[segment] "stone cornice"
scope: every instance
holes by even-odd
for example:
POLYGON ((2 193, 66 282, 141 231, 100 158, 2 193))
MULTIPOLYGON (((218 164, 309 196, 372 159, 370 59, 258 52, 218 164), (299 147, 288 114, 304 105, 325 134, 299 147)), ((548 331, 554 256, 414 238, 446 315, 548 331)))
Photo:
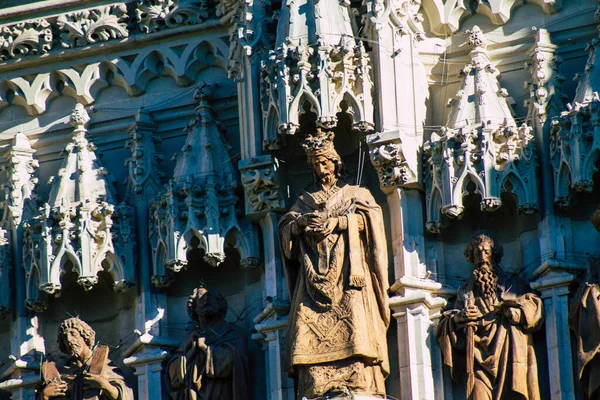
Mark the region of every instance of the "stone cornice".
MULTIPOLYGON (((236 11, 225 5, 219 9, 228 12, 223 15, 216 16, 214 11, 209 15, 196 16, 185 6, 185 20, 180 23, 165 23, 162 19, 177 13, 178 9, 177 0, 171 0, 173 11, 165 16, 148 16, 143 19, 140 15, 147 15, 141 9, 144 5, 131 6, 131 0, 109 2, 72 1, 62 2, 58 8, 58 1, 51 1, 47 6, 31 5, 15 7, 0 12, 0 44, 2 48, 0 60, 4 58, 6 62, 0 64, 0 72, 25 67, 29 64, 39 63, 39 58, 44 56, 44 62, 76 58, 99 52, 106 54, 108 45, 113 52, 125 48, 137 47, 140 42, 157 40, 172 36, 230 26, 236 11), (76 47, 81 47, 76 53, 72 50, 76 47), (82 3, 88 7, 82 9, 82 3), (146 24, 154 24, 150 28, 146 24)), ((173 15, 173 19, 178 21, 183 17, 173 15)), ((151 3, 153 0, 145 0, 139 3, 151 3)))

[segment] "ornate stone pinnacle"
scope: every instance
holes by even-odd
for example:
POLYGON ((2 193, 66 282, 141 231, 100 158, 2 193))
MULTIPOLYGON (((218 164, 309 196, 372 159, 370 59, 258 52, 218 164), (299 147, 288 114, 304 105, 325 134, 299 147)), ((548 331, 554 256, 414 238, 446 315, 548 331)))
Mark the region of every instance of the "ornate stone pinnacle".
POLYGON ((467 45, 472 49, 477 49, 486 50, 487 46, 487 41, 483 33, 479 27, 475 25, 472 30, 467 30, 466 33, 469 34, 469 38, 467 41, 467 45))
POLYGON ((80 128, 84 127, 89 122, 90 118, 87 112, 82 104, 78 103, 75 107, 70 117, 70 122, 72 126, 76 128, 80 128))

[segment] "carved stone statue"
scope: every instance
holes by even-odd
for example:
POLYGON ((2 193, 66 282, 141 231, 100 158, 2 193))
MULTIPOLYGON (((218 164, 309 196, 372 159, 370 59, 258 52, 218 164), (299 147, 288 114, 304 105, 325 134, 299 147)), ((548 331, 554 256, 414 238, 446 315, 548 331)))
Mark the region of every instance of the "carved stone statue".
POLYGON ((437 339, 442 350, 444 362, 451 370, 453 377, 464 371, 467 375, 467 399, 478 400, 522 399, 527 400, 540 400, 537 366, 531 333, 539 329, 543 322, 543 306, 540 298, 531 293, 527 293, 528 288, 526 284, 503 273, 499 265, 504 251, 487 232, 480 231, 473 235, 466 247, 465 256, 474 269, 470 280, 459 290, 454 310, 445 312, 437 328, 437 339))
POLYGON ((109 349, 105 346, 95 344, 95 332, 88 324, 78 318, 68 318, 61 323, 58 333, 58 345, 61 352, 70 356, 63 359, 52 361, 45 361, 42 365, 42 388, 39 389, 37 398, 41 400, 52 399, 66 399, 79 400, 83 399, 96 400, 134 400, 133 392, 127 385, 119 369, 113 365, 108 357, 109 349))
POLYGON ((341 173, 342 161, 333 146, 333 133, 320 131, 314 136, 310 136, 303 142, 314 176, 314 183, 301 192, 290 212, 283 216, 279 224, 280 241, 291 300, 287 338, 291 374, 297 381, 298 397, 316 398, 326 394, 349 393, 385 398, 384 380, 389 373, 386 333, 390 318, 388 303, 387 249, 381 210, 368 190, 345 182, 341 173))
MULTIPOLYGON (((600 289, 598 284, 600 260, 592 259, 590 265, 590 272, 588 281, 583 284, 575 294, 569 310, 569 324, 575 335, 577 352, 578 378, 583 392, 587 400, 600 400, 600 289)), ((593 224, 600 232, 600 206, 590 218, 593 224)))
POLYGON ((200 287, 194 290, 187 303, 187 311, 192 320, 197 323, 195 329, 184 339, 167 366, 166 373, 167 386, 172 399, 181 400, 251 400, 251 394, 248 377, 246 336, 242 330, 225 321, 228 306, 225 298, 215 288, 200 287))

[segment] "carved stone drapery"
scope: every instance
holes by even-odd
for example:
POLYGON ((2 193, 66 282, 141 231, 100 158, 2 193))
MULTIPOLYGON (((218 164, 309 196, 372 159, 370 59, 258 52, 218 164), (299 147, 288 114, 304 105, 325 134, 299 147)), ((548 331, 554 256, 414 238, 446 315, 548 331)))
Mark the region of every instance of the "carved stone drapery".
POLYGON ((425 146, 428 166, 426 181, 427 185, 427 230, 438 234, 443 227, 442 215, 452 218, 461 218, 464 209, 462 199, 469 181, 476 185, 475 193, 481 195, 481 210, 494 211, 502 205, 500 195, 504 192, 512 192, 517 198, 518 211, 525 214, 534 213, 538 208, 538 193, 532 128, 526 125, 517 126, 505 100, 507 90, 500 88, 497 78, 499 73, 491 63, 486 52, 486 39, 476 25, 471 32, 468 44, 471 48, 471 63, 462 70, 464 81, 455 98, 448 103, 451 108, 447 125, 438 132, 434 132, 425 146))
POLYGON ((135 284, 135 241, 131 207, 124 202, 117 203, 114 190, 106 177, 107 172, 95 155, 95 145, 86 139, 89 117, 82 105, 78 103, 69 120, 74 128, 72 141, 65 148, 66 155, 61 168, 51 182, 52 187, 48 201, 41 206, 37 215, 25 223, 24 246, 24 265, 28 279, 27 288, 27 305, 36 311, 42 311, 46 306, 39 292, 57 296, 62 288, 60 279, 68 264, 78 276, 77 282, 86 290, 90 290, 98 281, 98 272, 107 271, 114 279, 114 291, 127 291, 135 284))
POLYGON ((276 166, 270 156, 262 156, 240 161, 239 166, 242 183, 245 192, 246 200, 245 210, 247 215, 253 217, 259 217, 271 211, 283 211, 285 206, 276 175, 276 166))
MULTIPOLYGON (((593 175, 597 171, 596 162, 600 153, 600 99, 598 95, 600 89, 600 35, 587 44, 586 49, 589 53, 584 73, 578 77, 579 81, 572 105, 567 105, 568 111, 564 111, 560 116, 552 119, 552 126, 550 132, 550 151, 554 175, 554 202, 561 207, 565 207, 571 204, 571 190, 582 192, 591 192, 594 184, 593 175)), ((596 21, 600 21, 600 5, 595 14, 596 21)))
POLYGON ((128 18, 126 5, 122 2, 121 4, 111 5, 89 10, 86 10, 64 14, 58 17, 57 22, 59 28, 61 32, 61 45, 66 48, 71 48, 84 46, 98 42, 105 42, 111 39, 128 38, 127 22, 128 18))
POLYGON ((166 190, 153 202, 150 233, 150 237, 153 250, 154 284, 158 286, 166 286, 172 281, 165 268, 178 272, 187 265, 187 252, 191 247, 191 242, 194 237, 199 240, 199 247, 205 251, 204 261, 215 267, 225 260, 225 241, 228 236, 235 240, 235 248, 241 253, 241 265, 253 267, 258 264, 259 258, 257 237, 253 227, 246 219, 238 218, 236 187, 240 186, 228 151, 230 147, 226 142, 211 105, 214 87, 202 85, 196 89, 195 97, 198 102, 196 109, 196 118, 185 128, 188 134, 186 142, 180 153, 176 155, 176 164, 173 176, 166 186, 166 190))
POLYGON ((273 140, 278 134, 294 134, 300 126, 300 115, 310 110, 316 117, 318 126, 329 129, 336 126, 338 113, 343 112, 350 114, 354 128, 365 133, 373 129, 373 109, 369 57, 361 41, 355 40, 351 22, 352 16, 349 4, 335 0, 322 0, 318 2, 301 0, 297 1, 286 1, 281 10, 275 47, 263 65, 262 79, 264 84, 262 90, 265 140, 273 140))

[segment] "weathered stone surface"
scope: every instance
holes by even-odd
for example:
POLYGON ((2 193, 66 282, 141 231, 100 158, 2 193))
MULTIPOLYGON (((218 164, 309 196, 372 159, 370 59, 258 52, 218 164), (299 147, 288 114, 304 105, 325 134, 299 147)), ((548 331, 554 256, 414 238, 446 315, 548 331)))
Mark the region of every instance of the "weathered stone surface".
POLYGON ((61 324, 58 331, 58 342, 60 351, 69 357, 65 359, 45 361, 41 367, 42 379, 42 385, 38 399, 45 400, 56 398, 77 400, 82 399, 100 400, 111 399, 134 400, 132 389, 126 384, 122 372, 108 359, 109 347, 102 345, 98 346, 95 340, 96 332, 86 323, 76 317, 64 320, 61 324))
POLYGON ((437 329, 437 339, 442 351, 444 362, 450 369, 453 377, 457 377, 462 372, 466 372, 467 384, 466 398, 477 400, 488 399, 512 399, 517 396, 531 400, 540 400, 537 363, 531 333, 541 328, 543 321, 543 307, 541 299, 532 293, 527 293, 517 280, 512 279, 499 268, 504 249, 486 232, 477 232, 472 237, 465 250, 465 257, 474 268, 473 273, 468 283, 459 289, 456 302, 453 309, 445 313, 437 329))
POLYGON ((292 370, 298 380, 298 396, 310 398, 319 397, 329 393, 385 394, 384 380, 390 372, 385 335, 390 320, 387 273, 387 251, 381 210, 368 190, 347 183, 340 178, 341 160, 333 146, 333 134, 317 129, 317 135, 307 137, 303 144, 316 179, 314 183, 302 192, 290 212, 282 217, 279 224, 280 243, 291 296, 288 331, 288 354, 292 370))
POLYGON ((250 391, 248 376, 249 372, 247 358, 246 333, 224 320, 227 313, 227 300, 215 289, 202 286, 195 290, 188 300, 187 307, 188 314, 196 324, 194 330, 185 337, 166 367, 166 377, 168 390, 172 398, 183 400, 204 399, 239 400, 247 398, 250 391))
POLYGON ((461 219, 464 211, 463 197, 467 192, 467 185, 471 182, 476 186, 475 192, 481 196, 480 208, 484 211, 496 211, 502 204, 501 193, 510 192, 516 196, 518 211, 524 214, 531 214, 538 210, 538 186, 536 176, 536 160, 531 127, 526 124, 517 125, 506 102, 507 90, 500 87, 497 79, 499 72, 491 63, 487 54, 487 41, 479 27, 475 26, 469 33, 468 45, 472 49, 470 53, 471 61, 461 72, 463 82, 455 97, 447 102, 451 109, 447 124, 437 132, 432 133, 430 140, 423 145, 428 165, 426 172, 428 231, 439 234, 448 222, 442 216, 452 219, 461 219))

